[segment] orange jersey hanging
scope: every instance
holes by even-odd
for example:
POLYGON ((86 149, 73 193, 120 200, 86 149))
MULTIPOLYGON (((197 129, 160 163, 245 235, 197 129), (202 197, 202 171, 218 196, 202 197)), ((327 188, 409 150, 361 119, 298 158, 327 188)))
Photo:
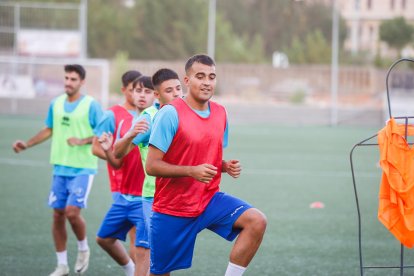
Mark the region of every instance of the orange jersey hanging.
POLYGON ((383 171, 379 195, 379 202, 378 217, 381 222, 402 244, 410 248, 414 246, 414 148, 410 148, 405 137, 414 135, 414 125, 398 124, 392 117, 383 129, 378 132, 378 141, 380 152, 380 165, 383 171))

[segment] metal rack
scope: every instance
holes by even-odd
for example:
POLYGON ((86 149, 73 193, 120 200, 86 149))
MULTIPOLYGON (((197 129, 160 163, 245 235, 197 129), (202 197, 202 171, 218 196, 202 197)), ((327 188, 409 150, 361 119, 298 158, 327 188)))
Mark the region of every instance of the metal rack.
MULTIPOLYGON (((414 265, 404 265, 404 247, 401 243, 400 256, 400 261, 399 265, 382 266, 378 265, 366 265, 364 264, 362 248, 362 238, 361 215, 361 211, 358 196, 356 181, 354 170, 353 155, 355 149, 362 146, 378 146, 378 143, 369 142, 373 139, 379 134, 375 134, 370 137, 365 139, 358 143, 353 146, 350 152, 350 161, 352 176, 354 190, 357 209, 358 223, 358 241, 359 251, 360 271, 360 275, 363 276, 365 270, 370 269, 400 269, 400 276, 404 275, 404 268, 414 268, 414 265)), ((398 60, 392 64, 388 70, 386 77, 386 87, 388 108, 389 118, 392 118, 390 93, 389 84, 389 80, 390 74, 397 64, 404 62, 413 62, 414 64, 414 59, 403 58, 398 60)), ((407 140, 407 132, 408 122, 410 119, 414 119, 414 116, 404 116, 400 117, 394 117, 394 119, 404 120, 405 125, 406 129, 405 134, 406 142, 407 140)), ((412 143, 408 143, 411 145, 412 143)))

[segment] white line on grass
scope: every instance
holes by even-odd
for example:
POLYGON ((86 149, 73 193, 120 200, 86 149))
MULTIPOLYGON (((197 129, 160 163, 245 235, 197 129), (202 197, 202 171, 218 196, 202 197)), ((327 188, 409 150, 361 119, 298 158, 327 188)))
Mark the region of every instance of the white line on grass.
MULTIPOLYGON (((271 176, 275 175, 298 176, 325 177, 336 177, 347 178, 351 177, 351 171, 331 171, 309 170, 296 170, 286 169, 282 170, 270 169, 248 169, 242 171, 242 174, 251 175, 267 175, 271 176)), ((33 160, 18 159, 4 158, 0 158, 0 164, 15 165, 21 166, 38 167, 47 167, 52 166, 47 162, 41 162, 33 160)), ((357 172, 354 174, 358 177, 375 178, 381 175, 380 169, 378 172, 357 172)))
MULTIPOLYGON (((303 176, 326 177, 339 177, 348 178, 352 177, 351 171, 331 171, 309 170, 294 170, 286 169, 282 170, 270 169, 249 169, 244 171, 243 169, 242 174, 253 175, 272 175, 303 176)), ((373 178, 382 176, 380 171, 376 172, 370 172, 364 171, 366 172, 356 172, 355 175, 359 177, 373 178)))
POLYGON ((50 165, 49 163, 45 162, 41 162, 33 160, 18 159, 4 158, 0 158, 0 164, 13 165, 25 166, 34 167, 49 167, 50 165))

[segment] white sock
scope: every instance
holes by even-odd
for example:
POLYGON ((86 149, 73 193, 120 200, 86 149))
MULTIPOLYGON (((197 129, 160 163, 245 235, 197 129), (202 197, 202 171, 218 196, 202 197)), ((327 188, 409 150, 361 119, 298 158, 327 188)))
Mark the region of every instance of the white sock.
POLYGON ((247 268, 234 264, 230 262, 229 262, 225 275, 226 276, 239 276, 243 275, 243 274, 247 268))
POLYGON ((56 251, 58 266, 59 264, 68 265, 67 254, 67 250, 63 250, 65 251, 57 252, 56 251))
POLYGON ((135 270, 135 265, 131 258, 127 264, 122 266, 122 267, 124 270, 125 275, 128 276, 134 276, 135 270))
POLYGON ((78 250, 81 251, 87 251, 89 248, 87 241, 87 240, 86 236, 85 239, 81 241, 77 241, 78 243, 78 250))

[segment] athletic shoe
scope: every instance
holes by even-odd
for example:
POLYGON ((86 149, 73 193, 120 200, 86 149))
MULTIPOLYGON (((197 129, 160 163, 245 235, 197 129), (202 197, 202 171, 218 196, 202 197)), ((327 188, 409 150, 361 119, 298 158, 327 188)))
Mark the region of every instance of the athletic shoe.
POLYGON ((65 276, 69 275, 69 269, 68 265, 60 264, 58 264, 58 265, 55 270, 55 271, 50 274, 49 276, 65 276))
POLYGON ((89 263, 90 251, 89 249, 85 251, 78 251, 77 259, 75 265, 75 272, 77 275, 81 275, 87 270, 89 263))

